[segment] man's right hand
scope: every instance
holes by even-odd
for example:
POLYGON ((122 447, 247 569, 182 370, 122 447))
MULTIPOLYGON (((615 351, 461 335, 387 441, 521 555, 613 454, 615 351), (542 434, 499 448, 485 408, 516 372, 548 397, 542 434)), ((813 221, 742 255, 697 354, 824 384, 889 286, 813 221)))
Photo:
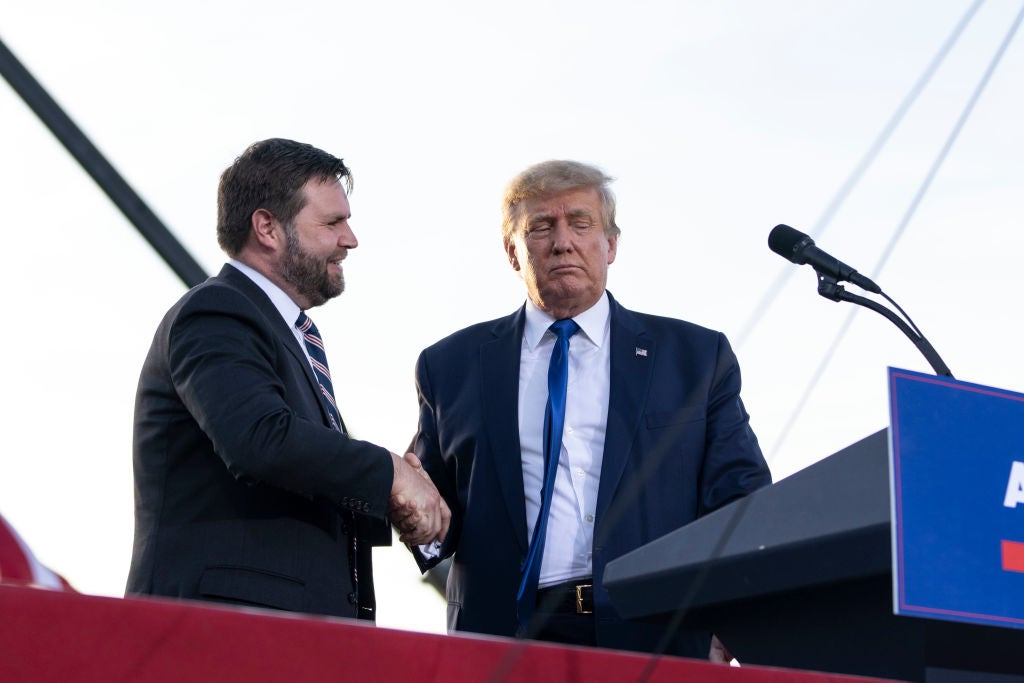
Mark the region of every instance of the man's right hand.
POLYGON ((414 454, 408 453, 404 459, 392 453, 394 476, 390 500, 389 514, 392 522, 397 526, 400 532, 400 541, 413 545, 423 545, 436 541, 443 541, 447 533, 451 517, 450 510, 414 454))

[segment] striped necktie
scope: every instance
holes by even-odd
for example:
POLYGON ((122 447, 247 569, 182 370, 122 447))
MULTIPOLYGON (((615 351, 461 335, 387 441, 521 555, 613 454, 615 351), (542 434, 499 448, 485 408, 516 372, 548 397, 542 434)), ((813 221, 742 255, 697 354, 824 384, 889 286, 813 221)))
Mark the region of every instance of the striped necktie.
POLYGON ((549 329, 557 335, 549 364, 548 383, 548 400, 545 412, 543 441, 545 473, 541 495, 541 505, 526 559, 522 568, 521 581, 517 595, 517 606, 518 636, 529 636, 529 626, 536 602, 536 596, 546 537, 546 528, 562 444, 566 401, 568 370, 568 355, 571 337, 579 331, 579 326, 571 318, 554 322, 549 329))
POLYGON ((320 391, 324 398, 328 409, 328 415, 332 426, 342 432, 340 415, 335 401, 333 386, 325 352, 323 341, 315 324, 304 312, 300 312, 295 325, 302 334, 305 346, 318 382, 320 391))
MULTIPOLYGON (((334 396, 333 386, 322 339, 314 323, 304 312, 300 312, 294 326, 302 333, 304 344, 308 354, 328 411, 328 417, 333 428, 344 433, 344 430, 334 396)), ((351 597, 356 608, 357 618, 364 619, 372 619, 372 612, 360 604, 359 559, 359 542, 355 531, 356 515, 350 511, 347 515, 353 525, 351 533, 345 532, 349 537, 349 562, 354 591, 351 597)))

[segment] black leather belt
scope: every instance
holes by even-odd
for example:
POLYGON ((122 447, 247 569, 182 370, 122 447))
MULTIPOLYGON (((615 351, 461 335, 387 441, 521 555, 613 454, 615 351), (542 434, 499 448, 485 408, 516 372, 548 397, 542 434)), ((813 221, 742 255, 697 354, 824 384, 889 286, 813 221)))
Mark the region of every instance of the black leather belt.
POLYGON ((579 579, 539 589, 537 595, 537 612, 560 613, 592 614, 594 609, 593 586, 590 579, 579 579))

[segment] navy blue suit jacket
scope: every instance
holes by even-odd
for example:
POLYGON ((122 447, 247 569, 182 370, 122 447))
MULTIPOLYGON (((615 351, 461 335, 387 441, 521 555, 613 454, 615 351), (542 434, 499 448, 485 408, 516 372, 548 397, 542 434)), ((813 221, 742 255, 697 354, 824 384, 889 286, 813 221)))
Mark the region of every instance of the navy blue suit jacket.
POLYGON ((158 328, 141 373, 136 400, 134 437, 135 539, 126 592, 237 603, 301 612, 370 619, 374 609, 370 544, 391 541, 385 518, 394 469, 388 450, 347 436, 330 427, 325 403, 309 363, 293 333, 262 289, 231 265, 190 291, 168 312, 158 328), (352 554, 352 538, 359 537, 358 553, 352 554), (358 597, 352 575, 359 568, 358 597))
MULTIPOLYGON (((593 552, 595 618, 598 646, 651 652, 662 634, 659 626, 625 621, 617 614, 600 579, 608 562, 770 482, 770 475, 740 398, 740 370, 724 335, 683 321, 632 312, 611 299, 611 378, 609 411, 596 512, 593 552)), ((416 377, 420 403, 419 426, 413 448, 452 510, 453 521, 441 555, 453 557, 447 588, 449 629, 510 636, 516 632, 515 597, 528 544, 517 413, 519 363, 525 316, 523 308, 510 316, 465 328, 424 350, 417 361, 416 377)), ((708 634, 682 633, 670 647, 670 653, 706 658, 708 634)), ((415 553, 422 571, 434 564, 415 553)))

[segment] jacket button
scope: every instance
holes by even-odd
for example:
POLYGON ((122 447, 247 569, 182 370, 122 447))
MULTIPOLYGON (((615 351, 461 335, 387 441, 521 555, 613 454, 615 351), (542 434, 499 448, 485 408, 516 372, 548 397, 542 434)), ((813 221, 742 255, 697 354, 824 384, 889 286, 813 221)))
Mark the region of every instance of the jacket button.
POLYGON ((364 502, 362 506, 362 511, 365 512, 369 512, 371 508, 370 504, 368 502, 364 502))
POLYGON ((355 605, 356 603, 356 597, 354 592, 350 592, 347 596, 347 601, 348 599, 349 604, 355 605))

